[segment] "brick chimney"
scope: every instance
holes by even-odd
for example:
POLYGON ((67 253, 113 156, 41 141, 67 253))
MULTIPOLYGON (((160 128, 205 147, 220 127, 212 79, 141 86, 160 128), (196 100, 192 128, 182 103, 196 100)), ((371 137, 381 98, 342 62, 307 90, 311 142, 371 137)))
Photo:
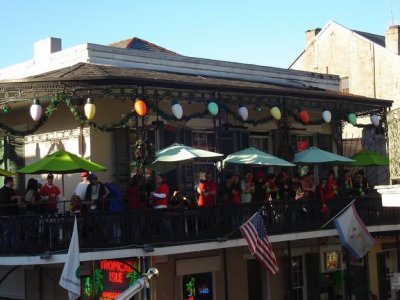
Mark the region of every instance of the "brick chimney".
POLYGON ((317 28, 315 29, 307 30, 305 33, 306 43, 306 47, 311 44, 314 40, 316 36, 321 30, 321 28, 317 28))
POLYGON ((45 63, 49 61, 50 59, 50 54, 63 50, 61 45, 62 43, 61 39, 57 38, 50 37, 36 42, 34 44, 34 57, 35 63, 45 63))
POLYGON ((400 54, 400 25, 394 25, 389 27, 385 34, 385 47, 396 54, 400 54))

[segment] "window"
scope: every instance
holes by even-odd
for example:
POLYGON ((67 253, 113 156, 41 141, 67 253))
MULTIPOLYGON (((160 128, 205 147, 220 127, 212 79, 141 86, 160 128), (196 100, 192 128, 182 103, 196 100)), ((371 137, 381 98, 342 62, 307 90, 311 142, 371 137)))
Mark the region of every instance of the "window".
POLYGON ((300 300, 304 299, 303 298, 303 292, 304 282, 303 271, 304 273, 303 267, 303 263, 302 256, 292 256, 292 265, 293 285, 293 299, 300 300))
POLYGON ((262 135, 264 136, 252 135, 250 137, 250 147, 253 147, 261 151, 263 151, 269 153, 269 147, 268 140, 269 142, 268 136, 262 135))
POLYGON ((192 146, 197 148, 215 152, 215 137, 214 132, 202 131, 193 131, 192 134, 192 146))
POLYGON ((290 144, 293 150, 294 148, 296 152, 297 152, 301 151, 309 147, 314 146, 314 136, 310 135, 303 135, 291 134, 290 137, 290 144))
POLYGON ((213 288, 212 275, 211 271, 206 273, 194 274, 186 275, 182 276, 182 284, 183 300, 213 300, 213 288))

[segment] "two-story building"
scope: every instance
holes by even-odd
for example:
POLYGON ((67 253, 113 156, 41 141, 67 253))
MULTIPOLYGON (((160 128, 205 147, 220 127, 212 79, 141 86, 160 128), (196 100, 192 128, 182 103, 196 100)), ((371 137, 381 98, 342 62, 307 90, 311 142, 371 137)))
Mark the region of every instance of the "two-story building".
MULTIPOLYGON (((86 44, 63 50, 60 39, 51 38, 35 43, 35 59, 0 70, 0 91, 3 167, 14 171, 58 149, 63 148, 106 166, 107 171, 96 173, 102 182, 112 182, 124 192, 136 167, 133 163, 138 135, 142 134, 159 149, 176 142, 227 154, 251 146, 288 160, 305 145, 336 152, 342 148, 342 129, 350 113, 362 116, 374 113, 384 117, 393 102, 339 92, 339 76, 187 57, 136 38, 116 43, 110 46, 86 44), (28 115, 33 99, 39 99, 44 111, 36 123, 28 115), (97 110, 92 121, 85 117, 84 108, 87 97, 91 99, 97 110), (148 111, 142 118, 132 108, 137 98, 144 99, 148 111), (182 105, 183 116, 178 120, 170 109, 176 101, 182 105), (240 105, 247 108, 249 118, 242 118, 237 112, 240 105), (206 108, 209 102, 215 102, 218 107, 217 115, 206 108), (271 107, 279 108, 281 118, 271 115, 271 107), (328 123, 322 116, 328 110, 333 118, 328 123), (308 122, 299 117, 299 111, 307 111, 308 122)), ((150 292, 143 292, 140 299, 188 299, 188 291, 195 282, 198 299, 317 299, 349 294, 363 300, 370 289, 378 294, 377 253, 386 243, 379 241, 365 260, 358 262, 343 254, 336 232, 331 226, 320 229, 327 217, 319 213, 318 203, 307 203, 308 211, 301 203, 280 201, 264 208, 265 220, 280 270, 275 276, 269 275, 251 255, 238 229, 242 221, 260 208, 260 204, 189 209, 141 210, 78 215, 81 252, 83 299, 114 299, 135 277, 134 266, 142 271, 151 266, 159 268, 160 276, 153 284, 150 292), (167 222, 173 235, 164 236, 160 227, 167 222), (361 269, 364 276, 356 276, 361 269)), ((53 299, 67 295, 58 283, 69 242, 73 219, 60 204, 60 215, 2 217, 1 223, 16 229, 13 235, 3 233, 0 262, 3 279, 0 286, 1 296, 22 299, 53 299)), ((387 237, 386 241, 395 241, 390 233, 398 230, 397 211, 382 209, 379 197, 374 196, 357 203, 360 214, 375 235, 387 237)), ((199 174, 209 170, 218 178, 218 171, 213 162, 206 160, 182 164, 167 175, 171 190, 182 190, 190 199, 194 193, 193 188, 199 174)), ((64 197, 68 201, 78 181, 78 174, 67 174, 63 176, 64 197)), ((46 174, 18 176, 18 189, 22 194, 26 180, 32 177, 42 179, 46 174)), ((338 211, 351 199, 339 199, 334 204, 338 211)), ((291 175, 299 171, 295 168, 288 169, 269 168, 268 172, 284 170, 291 175)), ((251 169, 238 166, 231 170, 240 174, 251 169)), ((61 184, 61 176, 57 176, 56 183, 61 184)))

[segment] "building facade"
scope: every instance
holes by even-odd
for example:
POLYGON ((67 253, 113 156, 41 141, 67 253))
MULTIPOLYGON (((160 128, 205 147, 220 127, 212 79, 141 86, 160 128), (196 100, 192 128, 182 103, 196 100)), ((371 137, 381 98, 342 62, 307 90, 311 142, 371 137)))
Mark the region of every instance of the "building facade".
MULTIPOLYGON (((185 57, 136 38, 109 46, 89 44, 61 50, 61 40, 52 38, 36 43, 34 60, 0 70, 1 128, 3 132, 3 165, 14 171, 58 149, 62 148, 107 166, 107 171, 97 174, 102 182, 111 182, 124 191, 137 167, 133 164, 137 141, 142 137, 161 149, 175 142, 227 154, 252 146, 288 160, 304 146, 315 146, 335 152, 342 147, 341 130, 351 112, 362 114, 375 112, 384 115, 392 101, 339 93, 339 76, 185 57), (29 111, 32 100, 38 98, 45 109, 42 117, 37 123, 29 119, 29 111), (83 110, 88 95, 96 106, 94 120, 86 120, 83 110), (132 108, 137 98, 146 100, 148 111, 145 117, 138 116, 132 108), (176 119, 170 109, 175 100, 182 104, 183 119, 176 119), (212 101, 218 104, 218 115, 212 115, 206 106, 212 101), (237 113, 240 104, 248 109, 248 119, 243 119, 237 113), (329 110, 333 117, 329 124, 322 119, 323 110, 329 110), (282 118, 274 118, 270 107, 278 107, 282 118), (299 111, 306 111, 310 119, 306 122, 299 117, 299 111)), ((202 284, 197 291, 205 299, 317 299, 350 293, 362 300, 369 288, 377 295, 379 283, 376 279, 358 278, 351 288, 344 284, 344 257, 335 229, 320 230, 320 213, 300 215, 301 204, 296 203, 293 215, 283 201, 267 209, 265 217, 280 270, 277 275, 271 276, 254 260, 236 229, 247 213, 257 211, 256 207, 219 207, 209 210, 156 212, 152 210, 114 214, 80 216, 82 279, 88 299, 113 299, 124 288, 126 278, 134 278, 135 267, 142 272, 151 266, 157 267, 161 273, 149 292, 142 292, 141 299, 189 299, 188 288, 193 280, 202 284), (157 224, 151 220, 167 220, 172 224, 175 236, 163 237, 157 224), (145 222, 145 239, 137 237, 135 229, 143 225, 140 220, 145 222), (318 285, 314 282, 316 271, 318 275, 318 285), (109 241, 110 237, 122 239, 109 241)), ((31 238, 29 229, 14 242, 3 245, 0 263, 5 280, 0 288, 1 295, 23 299, 50 299, 67 297, 57 283, 65 259, 71 225, 68 201, 78 180, 77 173, 63 176, 65 201, 59 205, 60 215, 43 218, 17 219, 4 218, 4 222, 24 228, 21 224, 32 224, 32 236, 40 239, 31 238), (24 288, 16 288, 15 282, 24 282, 24 288), (18 247, 24 241, 30 246, 18 247)), ((194 185, 199 175, 209 170, 219 179, 219 172, 211 161, 181 164, 167 175, 171 190, 180 190, 193 199, 194 185)), ((377 252, 381 246, 381 241, 371 251, 366 261, 350 262, 352 273, 361 270, 367 275, 367 261, 370 266, 377 264, 377 252)), ((378 234, 397 229, 391 218, 371 229, 378 234)), ((21 193, 28 178, 42 179, 44 175, 17 176, 21 193)), ((235 167, 232 172, 243 173, 249 169, 235 167)), ((277 172, 283 169, 271 168, 267 172, 277 172)), ((298 170, 284 169, 291 174, 298 170)), ((61 184, 61 175, 55 181, 61 184)))

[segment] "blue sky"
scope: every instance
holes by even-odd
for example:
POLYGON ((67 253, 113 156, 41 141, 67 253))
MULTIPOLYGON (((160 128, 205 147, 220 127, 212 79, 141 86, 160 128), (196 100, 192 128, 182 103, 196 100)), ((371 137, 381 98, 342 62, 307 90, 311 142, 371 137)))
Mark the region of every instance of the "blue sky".
POLYGON ((119 0, 94 0, 44 1, 15 0, 2 3, 2 15, 0 19, 1 36, 0 59, 0 69, 33 58, 33 42, 49 37, 57 37, 62 39, 63 49, 84 43, 107 44, 136 36, 186 56, 205 58, 287 68, 304 49, 305 41, 304 34, 306 30, 324 26, 329 20, 333 20, 348 28, 383 35, 385 31, 392 23, 399 24, 400 14, 400 0, 337 0, 333 1, 309 0, 282 0, 278 1, 266 0, 249 0, 245 1, 229 0, 155 0, 151 1, 119 0))

